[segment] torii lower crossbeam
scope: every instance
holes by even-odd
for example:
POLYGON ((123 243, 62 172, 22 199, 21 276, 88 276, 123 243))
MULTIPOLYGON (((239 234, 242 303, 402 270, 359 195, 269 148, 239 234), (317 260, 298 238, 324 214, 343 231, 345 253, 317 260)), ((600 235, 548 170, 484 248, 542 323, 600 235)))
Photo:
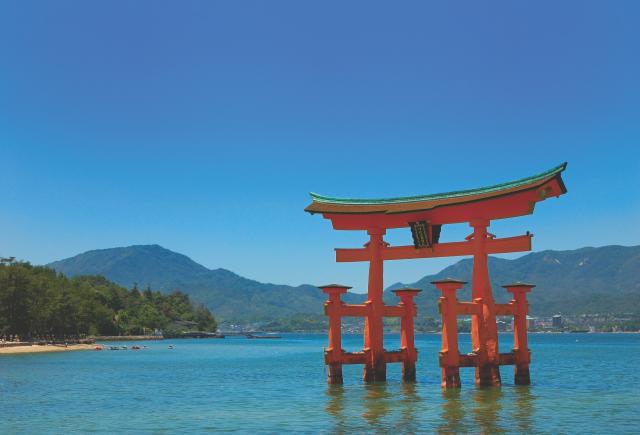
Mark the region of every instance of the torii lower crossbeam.
MULTIPOLYGON (((383 260, 394 260, 462 256, 473 255, 475 250, 473 241, 465 241, 461 242, 452 242, 435 244, 430 248, 425 248, 417 249, 413 246, 386 246, 381 247, 381 255, 383 260)), ((493 254, 530 251, 532 234, 527 233, 526 235, 512 237, 487 239, 486 243, 486 254, 493 254)), ((335 248, 337 262, 362 262, 370 260, 369 247, 352 249, 348 248, 335 248)))

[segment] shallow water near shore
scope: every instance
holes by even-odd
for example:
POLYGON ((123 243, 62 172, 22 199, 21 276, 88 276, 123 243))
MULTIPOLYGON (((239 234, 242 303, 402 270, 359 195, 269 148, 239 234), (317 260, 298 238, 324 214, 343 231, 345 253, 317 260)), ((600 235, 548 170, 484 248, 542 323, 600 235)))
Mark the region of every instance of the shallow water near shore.
MULTIPOLYGON (((477 389, 473 383, 473 369, 461 369, 463 388, 458 391, 441 391, 437 358, 441 336, 434 334, 417 335, 416 342, 419 352, 416 384, 402 384, 399 364, 388 365, 388 380, 385 384, 364 385, 361 381, 361 366, 344 367, 344 386, 327 386, 322 354, 327 337, 322 334, 285 334, 281 340, 248 340, 244 338, 177 340, 137 343, 150 348, 137 351, 93 351, 0 357, 0 411, 3 433, 68 433, 79 432, 192 433, 222 431, 271 432, 294 431, 312 433, 356 432, 521 433, 637 433, 640 422, 640 334, 533 334, 529 335, 533 361, 531 368, 532 386, 513 386, 513 368, 502 367, 503 387, 477 389)), ((362 348, 361 336, 345 336, 343 346, 348 351, 362 348)), ((399 347, 398 335, 387 335, 386 348, 391 349, 399 347)), ((500 336, 502 352, 511 348, 511 335, 500 336)), ((469 335, 461 335, 461 352, 470 350, 469 335)))

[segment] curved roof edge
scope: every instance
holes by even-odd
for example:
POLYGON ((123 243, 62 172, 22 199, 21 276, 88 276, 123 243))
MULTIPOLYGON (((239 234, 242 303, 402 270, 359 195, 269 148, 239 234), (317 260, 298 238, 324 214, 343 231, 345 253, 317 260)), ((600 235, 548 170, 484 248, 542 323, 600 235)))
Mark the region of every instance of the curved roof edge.
POLYGON ((396 204, 426 201, 431 201, 498 192, 507 189, 515 188, 551 178, 566 170, 567 161, 558 166, 536 175, 521 179, 494 185, 479 188, 441 193, 414 196, 374 199, 337 198, 325 196, 310 192, 313 202, 317 203, 341 205, 373 205, 396 204))

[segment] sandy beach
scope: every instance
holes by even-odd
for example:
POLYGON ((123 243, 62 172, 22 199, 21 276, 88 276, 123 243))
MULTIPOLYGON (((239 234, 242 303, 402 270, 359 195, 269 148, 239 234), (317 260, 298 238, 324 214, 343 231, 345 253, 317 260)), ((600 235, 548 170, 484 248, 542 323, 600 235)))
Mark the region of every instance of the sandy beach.
POLYGON ((96 346, 93 344, 73 344, 65 347, 64 345, 28 345, 22 346, 0 347, 0 355, 7 355, 31 353, 60 352, 82 350, 93 350, 96 346))

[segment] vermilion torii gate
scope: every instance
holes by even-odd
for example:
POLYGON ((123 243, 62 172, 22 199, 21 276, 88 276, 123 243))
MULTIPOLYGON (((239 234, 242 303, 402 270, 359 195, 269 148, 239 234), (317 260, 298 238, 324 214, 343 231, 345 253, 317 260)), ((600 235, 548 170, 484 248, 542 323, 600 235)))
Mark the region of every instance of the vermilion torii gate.
POLYGON ((416 313, 413 299, 419 289, 402 289, 396 292, 402 300, 399 306, 385 306, 383 302, 383 261, 391 260, 473 255, 472 302, 457 302, 455 291, 465 283, 453 279, 433 283, 444 293, 440 301, 443 320, 443 350, 440 358, 444 387, 460 386, 458 370, 460 366, 476 366, 476 384, 481 385, 501 385, 499 365, 516 364, 516 383, 529 383, 529 352, 526 342, 526 294, 534 285, 519 283, 504 286, 515 295, 511 304, 495 304, 488 273, 488 254, 531 251, 531 234, 513 237, 497 238, 486 230, 492 220, 532 214, 537 202, 567 193, 561 175, 566 167, 565 163, 538 175, 515 181, 482 188, 440 194, 384 199, 339 199, 312 194, 312 203, 304 210, 312 214, 319 213, 331 221, 334 229, 367 231, 369 239, 362 249, 336 249, 336 262, 369 261, 368 300, 362 305, 349 305, 341 302, 340 297, 349 287, 334 284, 321 287, 329 296, 325 310, 330 319, 329 344, 324 360, 329 367, 329 383, 342 383, 342 364, 364 364, 364 381, 385 381, 387 362, 403 362, 403 380, 415 381, 415 363, 417 356, 413 341, 413 317, 416 313), (345 353, 341 348, 340 325, 342 316, 365 317, 364 352, 345 353), (383 340, 383 320, 385 316, 401 316, 402 349, 395 352, 385 352, 383 340), (499 354, 496 315, 514 315, 514 352, 499 354), (472 354, 458 355, 456 315, 472 315, 472 354), (468 222, 474 231, 463 242, 438 243, 442 225, 468 222), (391 246, 382 239, 387 229, 411 227, 414 246, 391 246))

